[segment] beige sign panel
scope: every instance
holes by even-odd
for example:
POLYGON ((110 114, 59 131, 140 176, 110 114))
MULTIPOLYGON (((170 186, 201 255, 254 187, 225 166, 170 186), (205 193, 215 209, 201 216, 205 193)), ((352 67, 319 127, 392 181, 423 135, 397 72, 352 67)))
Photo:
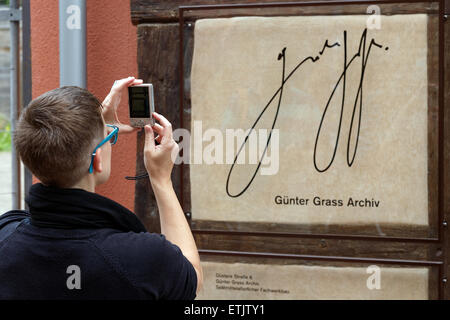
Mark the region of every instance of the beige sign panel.
POLYGON ((359 267, 336 267, 293 265, 269 265, 234 263, 202 262, 204 277, 204 287, 196 299, 203 300, 217 299, 230 300, 244 300, 249 299, 274 300, 281 299, 285 300, 294 299, 302 300, 333 299, 380 299, 384 300, 395 299, 428 299, 428 268, 398 268, 377 266, 359 267))
POLYGON ((239 221, 308 224, 346 224, 353 225, 373 223, 390 224, 428 225, 427 152, 427 15, 404 15, 380 16, 376 22, 363 15, 345 16, 249 17, 198 20, 195 25, 194 48, 191 76, 191 95, 192 111, 190 175, 193 219, 223 221, 239 221))

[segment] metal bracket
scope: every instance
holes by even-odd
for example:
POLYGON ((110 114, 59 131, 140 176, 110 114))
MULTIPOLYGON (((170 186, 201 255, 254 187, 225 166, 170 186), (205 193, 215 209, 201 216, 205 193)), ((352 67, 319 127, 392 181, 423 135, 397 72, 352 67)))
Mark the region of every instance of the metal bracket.
POLYGON ((17 9, 1 8, 0 11, 0 21, 6 20, 9 21, 21 21, 22 19, 22 11, 21 9, 17 9))

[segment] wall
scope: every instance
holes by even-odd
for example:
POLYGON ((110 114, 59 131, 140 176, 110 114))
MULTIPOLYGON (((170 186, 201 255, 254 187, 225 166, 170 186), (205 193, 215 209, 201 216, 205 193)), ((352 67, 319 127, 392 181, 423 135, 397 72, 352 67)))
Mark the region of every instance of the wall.
MULTIPOLYGON (((137 77, 137 44, 136 27, 131 24, 129 1, 109 0, 87 1, 87 89, 101 100, 106 96, 115 80, 132 75, 137 77)), ((31 3, 31 40, 32 62, 32 97, 34 98, 47 91, 59 87, 59 64, 58 1, 34 0, 31 3)), ((114 200, 133 211, 134 203, 134 182, 128 181, 123 178, 127 175, 135 175, 136 134, 120 136, 117 143, 113 147, 111 178, 107 183, 97 188, 97 192, 114 200)), ((128 122, 127 103, 124 98, 119 108, 119 118, 123 122, 128 122)))

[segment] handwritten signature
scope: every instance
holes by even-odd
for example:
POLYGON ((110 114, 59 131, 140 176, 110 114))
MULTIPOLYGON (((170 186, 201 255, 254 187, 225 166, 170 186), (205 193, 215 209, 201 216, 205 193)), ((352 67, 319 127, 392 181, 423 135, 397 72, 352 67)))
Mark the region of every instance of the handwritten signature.
MULTIPOLYGON (((361 74, 358 88, 354 103, 348 134, 347 147, 347 163, 350 168, 355 160, 357 151, 360 132, 362 111, 363 107, 363 83, 365 75, 365 71, 371 49, 374 46, 383 49, 382 45, 376 43, 372 37, 366 50, 367 38, 367 29, 363 30, 359 44, 358 50, 348 61, 347 54, 347 31, 343 31, 343 39, 344 57, 343 70, 338 79, 329 97, 321 118, 316 137, 313 156, 313 161, 315 169, 319 172, 325 172, 330 168, 335 158, 340 138, 346 94, 346 80, 347 70, 357 58, 361 58, 361 74), (320 169, 317 163, 317 147, 323 124, 328 112, 329 105, 334 97, 339 97, 334 93, 342 86, 342 92, 340 114, 338 128, 332 156, 327 165, 320 169), (358 111, 357 131, 355 144, 352 151, 350 144, 355 118, 356 111, 358 111)), ((227 195, 234 198, 242 195, 250 186, 254 180, 264 158, 275 126, 281 105, 284 87, 286 83, 297 70, 305 63, 309 61, 313 63, 317 62, 323 54, 327 48, 341 47, 339 41, 331 44, 326 40, 318 55, 305 57, 286 77, 285 63, 286 61, 286 47, 282 49, 278 56, 278 60, 282 60, 282 71, 281 84, 265 106, 254 122, 235 156, 234 161, 228 173, 226 184, 226 189, 227 195), (250 135, 269 106, 278 96, 277 107, 270 131, 263 151, 256 167, 250 179, 243 189, 237 193, 233 194, 229 191, 230 183, 230 179, 237 160, 241 152, 247 143, 250 135)), ((385 50, 390 49, 385 46, 385 50)))

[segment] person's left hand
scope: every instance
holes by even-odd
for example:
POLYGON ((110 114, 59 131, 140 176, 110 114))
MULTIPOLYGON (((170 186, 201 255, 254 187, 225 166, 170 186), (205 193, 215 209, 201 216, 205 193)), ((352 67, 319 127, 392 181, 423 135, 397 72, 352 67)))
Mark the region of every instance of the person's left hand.
POLYGON ((117 113, 117 109, 121 101, 122 93, 130 86, 144 83, 142 79, 135 79, 135 77, 129 77, 124 79, 116 80, 114 83, 109 93, 104 100, 102 104, 103 108, 102 113, 105 123, 115 125, 119 128, 119 133, 131 133, 136 131, 140 128, 135 128, 127 124, 123 124, 119 121, 117 113))

